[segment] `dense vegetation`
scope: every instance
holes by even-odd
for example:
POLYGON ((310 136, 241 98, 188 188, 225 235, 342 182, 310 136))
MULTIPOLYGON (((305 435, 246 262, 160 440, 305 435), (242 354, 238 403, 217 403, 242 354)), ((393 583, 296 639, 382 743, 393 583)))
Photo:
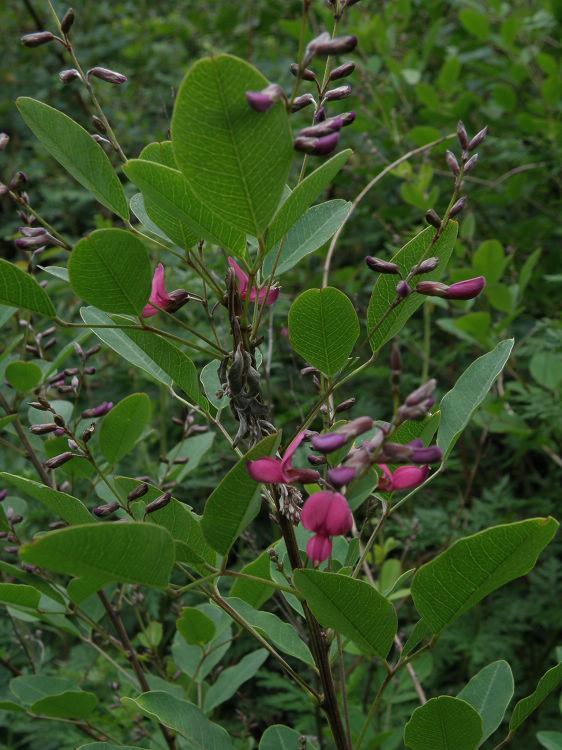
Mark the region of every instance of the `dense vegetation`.
MULTIPOLYGON (((396 513, 387 514, 406 494, 389 494, 371 468, 346 491, 363 544, 376 531, 358 580, 398 610, 400 643, 406 643, 425 604, 412 573, 463 538, 492 527, 560 514, 562 335, 560 316, 561 7, 558 2, 357 2, 344 10, 335 37, 356 36, 358 46, 336 58, 311 57, 317 76, 351 59, 356 70, 331 86, 353 85, 351 96, 329 103, 329 116, 353 109, 356 120, 342 129, 338 151, 319 157, 286 150, 283 127, 289 118, 294 136, 311 123, 311 106, 287 117, 282 102, 253 118, 269 117, 272 143, 254 140, 256 165, 269 179, 259 203, 264 217, 286 167, 290 187, 345 149, 352 149, 311 199, 305 221, 287 243, 297 255, 277 267, 275 303, 256 305, 248 341, 249 294, 228 270, 227 257, 261 258, 262 247, 239 212, 215 241, 167 217, 154 200, 142 162, 177 166, 166 146, 143 153, 148 144, 172 139, 177 164, 196 181, 191 161, 212 129, 212 94, 182 121, 175 102, 184 77, 195 61, 224 52, 247 61, 294 99, 296 80, 289 67, 300 62, 307 42, 334 27, 334 5, 301 1, 83 2, 69 33, 77 62, 61 44, 21 45, 20 36, 58 28, 48 3, 6 2, 0 10, 4 41, 0 51, 0 130, 8 133, 0 157, 0 257, 11 263, 0 268, 0 535, 0 738, 7 749, 72 749, 107 738, 116 746, 290 750, 344 748, 331 721, 304 696, 295 675, 322 693, 294 585, 315 611, 315 587, 302 572, 285 578, 288 531, 269 517, 294 495, 271 484, 261 513, 225 542, 229 505, 257 488, 241 461, 238 484, 221 503, 221 482, 238 459, 229 443, 240 432, 239 450, 274 456, 278 447, 261 420, 283 429, 283 448, 321 395, 327 406, 309 426, 316 431, 342 429, 341 420, 366 416, 390 423, 408 394, 432 377, 438 384, 421 422, 408 419, 394 439, 401 444, 421 436, 446 448, 445 424, 432 415, 471 364, 494 353, 476 394, 460 393, 472 419, 442 466, 396 513), (449 285, 483 275, 488 283, 481 295, 469 302, 412 293, 423 305, 387 336, 378 336, 368 365, 331 394, 338 370, 370 359, 373 329, 384 329, 376 299, 394 300, 397 276, 373 273, 364 256, 387 260, 423 230, 425 238, 404 271, 426 257, 452 255, 439 280, 449 285), (117 185, 100 197, 83 187, 94 169, 77 182, 51 157, 35 103, 28 98, 47 103, 97 135, 133 205, 129 225, 117 185), (183 288, 192 296, 184 307, 145 318, 146 331, 95 328, 96 324, 128 325, 158 263, 164 263, 167 289, 183 288), (456 127, 460 119, 471 136, 488 126, 476 166, 454 184, 448 148, 462 160, 456 127), (259 375, 259 416, 235 390, 236 354, 247 353, 259 375), (99 525, 91 549, 119 571, 97 578, 81 557, 87 545, 70 537, 83 523, 99 525), (203 710, 185 714, 189 731, 137 696, 152 690, 203 710), (88 265, 96 238, 107 238, 107 261, 130 254, 116 293, 112 267, 104 274, 88 265), (77 67, 102 67, 127 75, 126 83, 90 76, 96 102, 79 79, 61 81, 59 72, 77 67), (335 313, 327 324, 306 294, 328 285, 341 293, 326 303, 335 313), (227 554, 217 590, 190 586, 217 565, 217 553, 227 554), (159 575, 174 547, 170 536, 184 546, 169 583, 159 575), (30 229, 45 222, 52 238, 41 252, 30 229), (239 598, 238 616, 207 602, 211 593, 223 603, 239 598), (42 434, 39 426, 53 421, 47 403, 58 413, 57 432, 42 434), (461 187, 469 202, 455 217, 449 215, 461 187), (140 500, 125 501, 145 477, 150 489, 140 500), (265 642, 258 645, 240 623, 240 612, 265 642), (47 462, 69 450, 80 455, 62 464, 47 462), (263 733, 276 724, 291 728, 279 737, 263 733), (175 342, 184 353, 181 362, 163 346, 175 342), (232 235, 249 236, 249 256, 232 235), (138 529, 139 537, 117 538, 127 526, 138 529), (82 502, 69 511, 63 491, 82 502), (356 320, 362 329, 351 360, 356 320), (333 409, 354 398, 351 411, 333 409), (267 658, 267 644, 284 655, 267 658), (131 570, 123 572, 123 544, 131 570), (190 734, 201 725, 202 744, 190 734)), ((437 696, 457 696, 471 678, 492 663, 498 704, 510 690, 509 663, 516 691, 502 726, 483 747, 501 746, 514 707, 562 657, 562 542, 554 534, 536 542, 534 569, 522 550, 511 555, 517 574, 444 629, 419 633, 420 655, 385 686, 384 647, 358 639, 319 606, 319 622, 334 633, 333 668, 341 713, 348 716, 354 748, 403 748, 404 727, 418 706, 437 696)), ((514 750, 562 748, 558 671, 544 702, 509 739, 514 750)), ((331 570, 349 578, 360 557, 359 543, 336 532, 331 570)), ((217 172, 199 196, 223 217, 233 210, 219 193, 225 177, 217 172)), ((295 94, 317 93, 314 82, 303 80, 295 94)), ((304 562, 307 534, 299 526, 297 542, 304 562)), ((265 255, 260 279, 267 282, 273 255, 265 255)), ((186 83, 186 109, 197 91, 186 83)), ((294 465, 307 466, 302 446, 294 465)), ((428 747, 406 737, 407 748, 428 747)), ((59 20, 68 8, 56 2, 59 20)))

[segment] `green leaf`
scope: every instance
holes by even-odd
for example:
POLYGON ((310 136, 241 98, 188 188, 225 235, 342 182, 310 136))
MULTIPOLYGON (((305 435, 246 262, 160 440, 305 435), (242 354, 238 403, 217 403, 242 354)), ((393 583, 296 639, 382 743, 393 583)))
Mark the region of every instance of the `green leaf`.
POLYGON ((232 644, 232 621, 228 614, 214 604, 206 603, 196 606, 199 610, 205 613, 215 624, 216 634, 212 641, 203 647, 189 644, 184 640, 180 633, 176 633, 172 646, 172 655, 176 665, 195 682, 202 683, 224 656, 232 644))
POLYGON ((187 73, 177 95, 172 121, 172 139, 176 161, 193 189, 204 204, 230 224, 256 237, 262 235, 278 207, 291 166, 293 151, 288 114, 283 102, 277 102, 268 112, 257 113, 248 105, 246 91, 263 89, 268 83, 261 73, 241 59, 228 55, 217 55, 196 62, 187 73))
POLYGON ((130 746, 116 745, 111 743, 101 742, 94 742, 93 743, 89 743, 80 746, 77 750, 145 750, 137 746, 130 746))
POLYGON ((40 592, 28 585, 12 583, 0 583, 0 603, 4 604, 32 609, 38 609, 40 598, 40 592))
POLYGON ((246 246, 246 239, 244 233, 229 224, 204 205, 180 171, 161 164, 143 159, 129 160, 123 169, 131 181, 142 191, 149 216, 171 239, 182 247, 188 248, 193 245, 193 237, 205 239, 229 249, 237 255, 244 255, 246 246))
POLYGON ((383 658, 388 655, 397 631, 397 614, 392 604, 368 583, 342 575, 314 570, 295 570, 294 575, 294 584, 304 597, 313 612, 323 626, 333 628, 338 632, 351 640, 366 652, 376 654, 383 658))
POLYGON ((219 377, 219 368, 221 364, 220 360, 212 360, 201 369, 200 376, 200 380, 206 395, 210 403, 219 411, 229 404, 229 395, 224 394, 219 398, 216 393, 224 392, 219 377))
MULTIPOLYGON (((284 725, 271 725, 262 735, 259 746, 259 750, 300 750, 300 743, 301 734, 297 731, 284 725)), ((305 748, 311 748, 308 742, 305 748)))
POLYGON ((124 191, 119 179, 102 147, 92 139, 91 135, 77 123, 65 114, 39 101, 26 97, 20 97, 15 101, 19 111, 28 126, 49 152, 79 183, 93 194, 99 202, 125 220, 129 218, 128 206, 124 191))
POLYGON ((265 661, 269 654, 267 650, 263 649, 259 649, 246 655, 235 665, 227 668, 221 672, 216 680, 206 693, 203 705, 203 709, 205 713, 209 713, 215 708, 230 699, 237 691, 242 684, 252 678, 265 661))
POLYGON ((537 733, 537 739, 542 747, 543 747, 547 750, 562 750, 562 732, 555 732, 546 731, 537 733))
POLYGON ((335 233, 346 220, 351 208, 351 202, 337 199, 325 202, 309 209, 288 232, 285 240, 281 240, 282 246, 279 253, 279 244, 275 246, 267 256, 263 265, 262 272, 265 278, 272 273, 278 253, 279 261, 276 268, 275 275, 279 276, 291 269, 303 258, 324 245, 335 233))
POLYGON ((21 558, 27 562, 60 573, 126 583, 136 583, 159 587, 166 587, 174 561, 174 547, 172 538, 168 531, 154 524, 132 523, 109 524, 94 524, 71 527, 48 533, 21 548, 21 558))
MULTIPOLYGON (((427 298, 414 292, 406 298, 391 312, 387 314, 389 307, 396 298, 397 276, 379 274, 373 288, 367 314, 367 325, 371 345, 374 351, 378 350, 401 330, 408 320, 424 303, 427 298)), ((438 257, 440 261, 438 267, 434 271, 416 276, 414 281, 437 280, 443 275, 454 247, 457 235, 458 225, 455 221, 450 221, 443 233, 432 247, 432 242, 435 235, 435 228, 428 227, 419 233, 395 254, 391 260, 398 264, 405 277, 411 268, 424 257, 438 257)))
POLYGON ((307 362, 329 376, 336 374, 346 362, 359 335, 359 324, 356 312, 349 298, 342 292, 332 287, 320 289, 310 289, 302 293, 293 303, 288 314, 289 334, 292 347, 307 362))
POLYGON ((419 568, 412 582, 411 591, 416 608, 433 633, 438 633, 490 593, 505 584, 528 573, 534 566, 539 555, 553 538, 559 525, 554 518, 536 518, 493 527, 456 541, 449 549, 419 568))
POLYGON ((9 687, 14 696, 24 705, 30 705, 45 697, 59 694, 68 690, 76 689, 71 680, 35 674, 28 674, 16 677, 10 681, 9 687))
POLYGON ((14 389, 21 393, 24 393, 33 389, 41 382, 43 376, 43 372, 40 366, 34 362, 26 361, 13 361, 6 367, 5 374, 6 379, 14 389))
POLYGON ((116 463, 133 449, 145 430, 150 421, 151 415, 151 401, 146 393, 134 393, 123 399, 103 418, 99 435, 99 442, 101 451, 110 464, 116 463))
MULTIPOLYGON (((272 597, 275 592, 274 588, 266 583, 263 584, 258 581, 241 578, 236 578, 231 588, 230 593, 230 597, 236 597, 246 602, 254 608, 259 609, 272 597)), ((267 548, 254 560, 241 568, 240 573, 258 578, 262 578, 271 581, 270 569, 271 565, 271 559, 267 548)))
POLYGON ((177 629, 181 634, 188 644, 194 645, 197 644, 202 645, 207 643, 214 638, 216 631, 214 622, 201 610, 194 607, 186 607, 181 610, 180 616, 176 622, 177 629))
POLYGON ((18 266, 0 258, 0 303, 36 312, 48 318, 56 318, 56 311, 53 304, 45 290, 40 286, 33 276, 23 271, 18 266))
POLYGON ((505 254, 502 245, 498 240, 492 239, 484 242, 480 245, 474 254, 472 260, 473 267, 477 274, 484 276, 488 284, 493 284, 501 278, 505 269, 508 259, 505 254))
POLYGON ((534 380, 540 385, 551 390, 555 390, 562 382, 562 354, 554 351, 539 351, 534 354, 531 359, 529 365, 530 372, 534 380))
POLYGON ((430 700, 424 705, 415 710, 405 728, 404 735, 404 740, 407 747, 413 750, 475 750, 479 745, 482 734, 482 721, 478 713, 466 702, 457 698, 446 696, 441 696, 430 700))
POLYGON ((157 691, 142 693, 135 699, 126 697, 122 698, 123 704, 131 706, 141 712, 144 716, 159 722, 178 733, 188 741, 186 747, 190 750, 232 750, 232 742, 226 731, 217 724, 210 721, 194 704, 176 698, 168 693, 157 691))
POLYGON ((90 513, 82 501, 66 493, 51 488, 36 481, 5 472, 0 472, 0 481, 5 482, 40 502, 53 513, 71 525, 91 523, 93 519, 90 513))
POLYGON ((108 312, 138 315, 148 301, 151 289, 152 273, 148 252, 142 241, 126 230, 112 228, 97 230, 78 242, 71 255, 68 266, 71 285, 76 294, 88 303, 108 312))
POLYGON ((484 40, 488 39, 491 33, 490 24, 487 15, 471 8, 463 8, 459 13, 459 19, 461 23, 467 31, 479 39, 484 40))
POLYGON ((201 527, 204 535, 208 542, 217 552, 226 555, 238 537, 258 513, 260 505, 260 484, 251 478, 247 470, 247 462, 256 459, 274 454, 279 444, 281 434, 275 433, 263 439, 248 452, 225 476, 207 500, 203 515, 201 527))
POLYGON ((541 678, 534 692, 517 703, 512 714, 509 726, 510 732, 515 732, 543 702, 548 696, 562 685, 562 663, 560 663, 546 672, 541 678))
POLYGON ((328 186, 353 153, 350 148, 338 153, 322 164, 298 184, 278 210, 267 232, 266 241, 266 251, 269 252, 278 241, 282 239, 322 192, 328 186))
POLYGON ((513 696, 514 690, 514 683, 512 671, 508 663, 503 660, 498 660, 481 669, 467 684, 459 693, 457 697, 469 703, 481 716, 483 724, 482 744, 500 726, 506 710, 513 696))
POLYGON ((483 401, 495 380, 505 365, 511 353, 514 343, 514 339, 508 339, 501 342, 491 351, 475 360, 464 372, 450 391, 443 398, 440 405, 441 417, 436 442, 442 450, 446 460, 462 432, 470 420, 474 412, 483 401))
POLYGON ((173 240, 158 226, 154 222, 150 217, 147 212, 143 195, 139 192, 132 196, 129 203, 130 204, 130 208, 135 217, 139 220, 147 232, 159 238, 170 245, 174 244, 173 240))
POLYGON ((96 707, 98 700, 95 694, 90 692, 78 690, 70 690, 59 694, 47 696, 33 703, 29 709, 32 714, 52 718, 64 718, 78 720, 83 720, 88 718, 96 707))

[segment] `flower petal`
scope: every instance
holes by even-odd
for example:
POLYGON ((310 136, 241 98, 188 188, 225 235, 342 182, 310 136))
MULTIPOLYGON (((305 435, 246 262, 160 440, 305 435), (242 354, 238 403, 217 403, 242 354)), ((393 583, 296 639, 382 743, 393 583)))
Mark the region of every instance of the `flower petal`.
POLYGON ((316 565, 320 564, 329 558, 332 552, 332 541, 328 537, 317 534, 310 538, 306 547, 306 553, 310 560, 316 565))
POLYGON ((228 263, 231 268, 234 272, 238 280, 239 284, 239 291, 242 298, 245 298, 247 292, 248 286, 248 276, 235 260, 231 257, 228 257, 228 263))
POLYGON ((403 490, 412 489, 418 486, 424 482, 429 474, 429 466, 423 466, 421 467, 408 465, 397 468, 393 474, 392 478, 393 490, 403 490))
POLYGON ((284 454, 282 463, 285 467, 288 463, 290 465, 291 460, 297 449, 303 440, 305 436, 306 432, 301 430, 296 436, 287 448, 284 454))
POLYGON ((153 275, 151 292, 149 301, 158 306, 165 308, 169 300, 169 296, 165 286, 165 270, 163 264, 159 262, 153 275))
POLYGON ((266 483, 284 483, 285 478, 280 460, 272 457, 265 457, 247 463, 247 470, 251 477, 256 481, 266 483))

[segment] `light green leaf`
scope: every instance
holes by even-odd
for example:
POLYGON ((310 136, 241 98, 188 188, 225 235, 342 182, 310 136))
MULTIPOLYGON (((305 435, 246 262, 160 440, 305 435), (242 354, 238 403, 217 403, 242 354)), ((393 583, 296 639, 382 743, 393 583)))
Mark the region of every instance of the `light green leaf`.
POLYGON ((203 705, 203 709, 206 713, 210 713, 215 708, 230 699, 237 691, 242 684, 252 678, 265 661, 268 656, 268 651, 264 649, 259 649, 251 653, 245 655, 236 665, 227 668, 221 672, 216 680, 206 693, 203 705))
POLYGON ((136 193, 130 200, 130 208, 135 217, 141 222, 142 228, 154 236, 159 238, 170 245, 174 244, 173 240, 165 234, 160 227, 155 224, 148 214, 145 205, 145 201, 142 193, 136 193))
POLYGON ((202 611, 194 607, 186 607, 181 610, 180 616, 176 622, 177 629, 188 643, 192 645, 202 645, 207 643, 213 639, 216 633, 215 623, 202 611))
POLYGON ((226 555, 235 541, 256 515, 260 506, 260 484, 251 478, 247 470, 247 461, 274 454, 279 444, 281 434, 275 433, 263 439, 246 454, 225 476, 207 500, 203 515, 201 527, 204 535, 208 542, 217 552, 226 555))
POLYGON ((322 164, 297 185, 278 210, 268 230, 266 238, 266 250, 268 253, 278 241, 283 238, 288 231, 299 219, 330 183, 352 154, 351 149, 347 149, 336 154, 322 164))
POLYGON ((493 527, 456 541, 449 549, 419 568, 412 582, 411 591, 416 608, 433 633, 438 633, 494 590, 511 581, 526 574, 533 568, 540 553, 553 538, 559 525, 554 518, 535 518, 493 527))
POLYGON ((263 89, 269 83, 257 70, 241 59, 228 55, 218 55, 198 61, 191 67, 179 89, 172 120, 172 139, 176 161, 193 189, 204 204, 230 224, 256 237, 262 235, 278 207, 291 166, 293 151, 288 114, 283 102, 278 102, 267 112, 257 113, 248 105, 246 91, 263 89))
POLYGON ((75 687, 71 680, 41 675, 30 674, 18 676, 11 680, 9 686, 11 691, 19 701, 25 705, 30 705, 45 697, 62 693, 75 687))
POLYGON ((145 716, 161 723, 179 734, 186 739, 189 750, 232 750, 232 743, 230 737, 223 728, 209 720, 194 704, 176 698, 168 693, 157 691, 142 693, 135 699, 126 697, 122 698, 123 704, 131 706, 138 710, 145 716))
POLYGON ((32 714, 52 718, 64 718, 78 720, 83 720, 88 718, 96 707, 98 700, 95 694, 90 692, 75 689, 58 694, 44 697, 32 704, 29 709, 32 714))
MULTIPOLYGON (((352 203, 338 199, 325 202, 309 209, 289 231, 284 242, 283 240, 275 275, 278 276, 293 268, 300 260, 324 245, 335 233, 348 217, 352 203)), ((262 272, 265 278, 272 273, 279 250, 279 243, 271 251, 266 257, 263 266, 262 272)))
POLYGON ((232 620, 222 609, 211 603, 205 603, 195 607, 211 619, 215 623, 216 634, 211 642, 205 646, 191 645, 186 642, 179 632, 175 635, 172 646, 172 654, 174 661, 178 668, 196 682, 202 683, 224 656, 232 644, 232 620))
POLYGON ((472 8, 462 8, 459 13, 459 19, 461 23, 467 31, 479 39, 484 40, 488 39, 491 33, 490 25, 488 17, 485 13, 481 12, 472 8))
POLYGON ((56 318, 56 311, 53 304, 45 290, 39 285, 33 276, 21 270, 18 266, 0 258, 0 303, 36 312, 48 318, 56 318))
POLYGON ((548 696, 562 685, 562 663, 560 663, 546 672, 541 678, 534 692, 517 703, 512 714, 509 726, 510 732, 515 732, 543 702, 548 696))
POLYGON ((392 604, 367 582, 355 579, 342 575, 314 570, 295 570, 294 575, 294 584, 303 596, 313 612, 323 626, 333 628, 339 633, 351 640, 366 652, 376 654, 383 658, 388 655, 397 631, 397 614, 392 604))
POLYGON ((141 437, 151 419, 151 401, 146 393, 134 393, 121 400, 102 420, 99 436, 99 442, 101 451, 110 464, 116 463, 131 451, 141 437))
POLYGON ((218 393, 223 391, 219 376, 219 368, 221 364, 219 360, 213 360, 203 367, 200 373, 200 380, 206 395, 209 401, 218 411, 228 405, 230 398, 225 394, 219 398, 218 393))
POLYGON ((77 750, 145 750, 137 746, 130 746, 116 745, 111 743, 101 742, 94 742, 92 743, 88 743, 80 746, 77 750))
POLYGON ((446 696, 441 696, 430 700, 424 705, 415 710, 405 728, 404 739, 406 746, 412 750, 475 750, 479 745, 482 734, 482 721, 478 713, 466 702, 457 698, 446 696))
MULTIPOLYGON (((272 725, 266 729, 261 738, 259 746, 259 750, 300 750, 300 741, 301 735, 298 731, 283 725, 272 725)), ((307 743, 306 748, 311 748, 310 743, 307 743)))
POLYGON ((136 583, 159 587, 166 587, 174 561, 174 547, 172 538, 167 530, 153 524, 133 523, 109 524, 94 524, 71 527, 48 533, 21 548, 21 558, 27 562, 60 573, 126 583, 136 583))
POLYGON ((543 747, 547 750, 562 750, 562 732, 556 732, 545 731, 537 733, 537 739, 542 747, 543 747))
POLYGON ((488 284, 493 284, 501 278, 505 269, 508 259, 505 254, 502 245, 498 240, 487 240, 480 245, 474 254, 472 260, 473 267, 478 274, 484 276, 488 284))
POLYGON ((483 401, 495 380, 505 365, 513 348, 514 340, 508 339, 501 342, 491 351, 475 360, 464 372, 450 391, 443 398, 440 405, 441 417, 436 442, 443 452, 445 460, 448 456, 462 432, 470 420, 474 412, 483 401))
POLYGON ((40 366, 34 362, 28 361, 13 361, 6 367, 5 374, 5 378, 17 392, 24 393, 33 389, 41 382, 43 376, 43 372, 40 366))
POLYGON ((40 597, 39 591, 28 585, 12 583, 0 583, 0 603, 12 606, 23 607, 31 609, 37 609, 39 605, 40 597))
POLYGON ((63 113, 39 101, 26 97, 20 97, 15 101, 19 111, 28 126, 49 152, 79 183, 93 194, 98 201, 124 219, 128 221, 129 215, 127 202, 124 191, 119 179, 102 147, 94 141, 88 132, 72 119, 63 113))
MULTIPOLYGON (((389 307, 396 298, 397 276, 379 274, 373 288, 367 315, 367 326, 373 351, 377 351, 400 331, 409 319, 423 304, 427 298, 414 292, 405 299, 391 312, 387 314, 389 307)), ((429 226, 414 237, 390 259, 398 264, 405 277, 413 266, 425 257, 438 257, 440 261, 437 269, 429 273, 416 276, 415 281, 439 279, 443 275, 454 247, 457 235, 458 225, 455 221, 450 221, 440 238, 431 246, 436 230, 429 226)))
MULTIPOLYGON (((236 578, 231 588, 230 593, 230 597, 236 597, 246 602, 254 608, 259 609, 272 597, 275 591, 273 587, 255 580, 240 578, 236 578)), ((270 569, 271 565, 271 559, 267 548, 257 558, 240 569, 240 573, 263 579, 267 581, 271 581, 270 569)))
POLYGON ((139 315, 148 300, 151 290, 152 270, 147 250, 142 241, 126 230, 112 228, 97 230, 78 242, 71 255, 68 266, 71 285, 76 294, 87 302, 107 312, 139 315))
POLYGON ((553 351, 539 351, 534 354, 531 359, 529 365, 530 372, 535 381, 544 387, 549 389, 554 390, 562 383, 562 353, 553 351))
POLYGON ((82 501, 66 493, 51 488, 36 481, 5 472, 0 472, 0 481, 5 482, 40 502, 53 513, 71 525, 92 523, 93 518, 82 501))
POLYGON ((467 684, 459 693, 457 697, 467 702, 480 714, 483 724, 483 732, 481 745, 500 725, 514 692, 514 683, 512 671, 508 663, 503 660, 498 660, 481 669, 467 684))
POLYGON ((359 324, 356 312, 349 298, 342 292, 332 287, 320 289, 310 289, 302 293, 293 303, 288 314, 289 334, 292 347, 307 362, 329 376, 336 374, 346 362, 359 335, 359 324))

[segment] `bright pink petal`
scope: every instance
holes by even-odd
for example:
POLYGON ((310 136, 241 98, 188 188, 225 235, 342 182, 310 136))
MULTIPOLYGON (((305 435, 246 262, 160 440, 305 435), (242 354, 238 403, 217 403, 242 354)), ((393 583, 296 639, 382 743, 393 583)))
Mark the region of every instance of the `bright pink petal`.
POLYGON ((228 264, 234 271, 239 283, 239 289, 241 297, 245 298, 247 291, 248 287, 248 283, 249 277, 239 265, 232 257, 228 257, 228 264))
POLYGON ((379 468, 382 470, 383 474, 379 478, 377 489, 384 491, 389 492, 393 490, 393 476, 391 472, 386 464, 378 464, 379 468))
POLYGON ((151 305, 152 304, 148 304, 143 308, 142 315, 143 318, 147 318, 155 315, 158 314, 159 310, 151 305))
MULTIPOLYGON (((258 301, 261 303, 265 302, 266 305, 271 305, 275 303, 279 296, 280 292, 280 287, 271 287, 268 293, 267 286, 266 286, 259 290, 258 301)), ((255 299, 255 291, 256 290, 252 289, 252 294, 254 295, 251 299, 255 299)))
POLYGON ((297 435, 289 445, 286 450, 284 454, 282 463, 284 467, 288 465, 290 466, 292 458, 305 436, 305 431, 300 431, 297 435))
POLYGON ((321 535, 315 535, 309 539, 306 548, 307 555, 312 562, 317 565, 329 558, 332 552, 332 542, 328 537, 321 535))
POLYGON ((344 496, 339 493, 333 493, 334 497, 332 498, 328 512, 326 517, 325 526, 327 533, 331 536, 343 535, 349 532, 353 525, 353 517, 348 504, 344 496))
POLYGON ((159 262, 153 275, 151 292, 149 301, 160 307, 165 308, 169 300, 169 296, 165 286, 165 270, 163 264, 159 262))
POLYGON ((305 468, 301 469, 291 468, 285 468, 283 471, 284 479, 285 483, 294 483, 296 482, 306 484, 310 484, 316 482, 320 476, 319 472, 313 469, 305 468))
POLYGON ((421 467, 408 465, 397 468, 393 474, 393 490, 403 490, 412 489, 418 486, 424 482, 429 474, 429 466, 423 466, 421 467))
POLYGON ((342 535, 346 533, 352 528, 353 518, 345 497, 339 493, 330 491, 320 491, 310 496, 304 504, 301 514, 301 520, 304 527, 321 535, 326 536, 342 535))
POLYGON ((270 457, 266 457, 247 462, 247 470, 251 477, 256 481, 266 483, 283 483, 285 478, 283 473, 281 460, 270 457))

